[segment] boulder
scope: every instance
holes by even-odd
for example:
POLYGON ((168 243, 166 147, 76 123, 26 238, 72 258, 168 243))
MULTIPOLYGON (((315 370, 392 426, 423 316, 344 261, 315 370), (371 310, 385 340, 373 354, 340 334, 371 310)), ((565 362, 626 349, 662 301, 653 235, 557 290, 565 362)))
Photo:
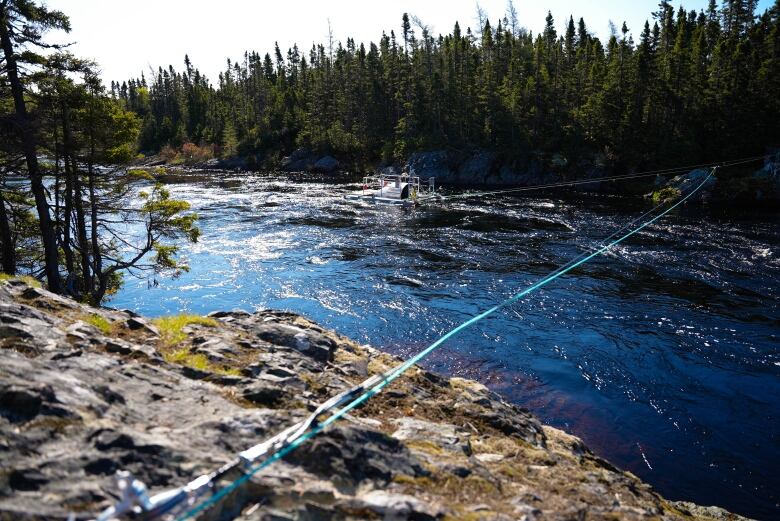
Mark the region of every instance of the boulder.
POLYGON ((319 332, 309 329, 305 329, 292 325, 271 321, 267 321, 255 327, 253 332, 261 339, 275 345, 289 347, 318 361, 330 361, 336 348, 335 342, 327 336, 319 332))
POLYGON ((315 438, 286 457, 292 462, 303 467, 307 472, 333 480, 358 483, 371 480, 384 485, 391 481, 393 477, 398 475, 415 476, 427 475, 420 462, 401 442, 380 432, 341 424, 336 424, 322 435, 315 438))
POLYGON ((393 493, 381 490, 374 490, 361 495, 353 501, 355 508, 367 510, 387 521, 404 521, 408 520, 423 521, 434 521, 443 517, 447 512, 435 503, 425 502, 410 495, 393 493))
POLYGON ((233 346, 219 338, 208 338, 204 336, 197 336, 192 339, 193 346, 192 351, 197 354, 203 354, 213 362, 218 363, 223 363, 229 359, 238 355, 239 351, 233 346))
POLYGON ((490 152, 480 151, 470 156, 459 165, 457 172, 458 181, 463 184, 483 184, 487 182, 496 164, 496 155, 490 152))
POLYGON ((489 184, 500 186, 534 186, 554 182, 559 179, 544 168, 541 162, 537 160, 531 160, 524 163, 517 163, 505 164, 500 167, 496 176, 489 179, 489 184))
POLYGON ((296 161, 309 158, 313 156, 313 153, 308 149, 304 147, 300 147, 292 152, 289 157, 290 160, 296 161))
POLYGON ((218 164, 218 169, 235 170, 246 170, 248 166, 248 163, 246 159, 237 157, 227 158, 221 160, 218 164))
POLYGON ((461 452, 466 455, 471 455, 471 448, 469 442, 469 432, 462 429, 458 429, 454 424, 435 423, 413 418, 399 418, 392 421, 399 428, 391 435, 395 438, 402 441, 411 440, 432 442, 441 447, 447 450, 461 452))
POLYGON ((312 169, 315 171, 325 173, 333 173, 338 169, 339 165, 339 161, 331 156, 324 156, 315 162, 312 169))
MULTIPOLYGON (((604 167, 598 160, 594 161, 583 160, 577 165, 576 174, 574 179, 580 181, 605 177, 608 176, 604 167)), ((573 189, 578 192, 593 193, 593 192, 600 193, 607 191, 612 187, 617 186, 613 183, 606 183, 599 181, 591 182, 573 185, 573 189)))
POLYGON ((47 309, 76 309, 77 307, 76 303, 72 300, 59 295, 53 295, 42 289, 28 286, 21 291, 21 297, 26 300, 37 301, 44 304, 47 309))
POLYGON ((710 170, 706 169, 695 169, 687 174, 676 176, 669 181, 666 185, 668 187, 673 187, 685 192, 689 191, 704 182, 705 183, 703 189, 711 188, 715 184, 716 180, 715 176, 708 177, 710 174, 710 170))
POLYGON ((765 189, 755 195, 758 200, 769 199, 780 200, 780 150, 767 157, 763 166, 760 170, 754 172, 752 178, 757 182, 756 185, 762 185, 757 190, 765 189))
POLYGON ((447 152, 443 151, 432 151, 430 152, 421 152, 412 154, 408 159, 406 166, 406 171, 413 176, 417 176, 424 180, 428 179, 432 177, 436 179, 437 184, 442 183, 452 183, 457 181, 455 173, 450 166, 450 161, 447 152))
POLYGON ((287 171, 308 171, 313 167, 316 161, 316 156, 309 150, 305 148, 298 148, 289 156, 283 158, 280 164, 281 169, 287 171))
POLYGON ((121 354, 124 355, 141 355, 149 359, 160 360, 160 355, 153 346, 133 343, 117 338, 110 338, 105 342, 105 347, 108 352, 121 354))
POLYGON ((19 350, 30 349, 41 351, 53 351, 60 345, 64 345, 66 335, 62 330, 52 327, 59 321, 52 315, 48 315, 30 306, 6 301, 0 301, 0 339, 8 338, 9 342, 17 346, 19 350))
POLYGON ((654 200, 659 200, 665 193, 669 194, 676 193, 684 195, 693 190, 703 183, 705 184, 693 195, 689 199, 689 201, 702 201, 709 198, 717 180, 715 176, 710 176, 710 170, 706 169, 696 169, 684 175, 678 175, 666 182, 661 190, 648 195, 653 196, 654 200))
POLYGON ((132 316, 125 321, 126 326, 131 330, 136 331, 142 331, 151 335, 156 336, 160 335, 159 329, 153 325, 149 322, 139 317, 134 317, 132 316))
POLYGON ((266 380, 261 380, 244 389, 242 393, 243 398, 255 404, 268 407, 273 407, 279 404, 285 397, 286 393, 282 387, 266 380))

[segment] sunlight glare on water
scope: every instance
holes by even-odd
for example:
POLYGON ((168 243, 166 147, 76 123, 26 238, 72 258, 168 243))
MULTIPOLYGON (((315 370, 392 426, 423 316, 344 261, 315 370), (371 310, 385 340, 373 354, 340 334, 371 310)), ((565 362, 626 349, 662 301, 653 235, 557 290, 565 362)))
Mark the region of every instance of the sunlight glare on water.
MULTIPOLYGON (((429 368, 482 381, 515 403, 529 408, 545 421, 579 435, 596 452, 651 483, 667 497, 717 505, 762 519, 780 515, 780 494, 780 338, 780 219, 764 215, 738 220, 685 209, 627 240, 611 251, 454 338, 425 362, 429 368)), ((208 313, 215 310, 276 308, 297 312, 354 339, 406 357, 418 351, 455 326, 537 280, 646 210, 641 201, 611 197, 555 196, 518 197, 497 195, 473 200, 460 200, 414 211, 350 204, 341 198, 353 185, 293 182, 272 175, 199 176, 169 184, 172 196, 189 201, 200 217, 201 241, 182 249, 192 271, 149 288, 148 280, 129 279, 109 305, 153 316, 181 312, 208 313)))

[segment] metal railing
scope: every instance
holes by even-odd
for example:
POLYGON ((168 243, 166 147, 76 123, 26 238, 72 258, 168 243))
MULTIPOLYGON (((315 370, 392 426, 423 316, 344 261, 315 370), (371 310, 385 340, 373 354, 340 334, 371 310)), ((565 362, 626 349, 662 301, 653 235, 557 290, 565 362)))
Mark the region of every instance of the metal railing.
POLYGON ((379 174, 381 175, 367 176, 363 177, 362 190, 364 194, 368 191, 374 191, 379 190, 379 195, 381 198, 383 189, 392 187, 400 189, 404 183, 409 187, 410 195, 435 194, 435 178, 430 178, 424 184, 419 176, 411 176, 407 174, 391 175, 379 174))

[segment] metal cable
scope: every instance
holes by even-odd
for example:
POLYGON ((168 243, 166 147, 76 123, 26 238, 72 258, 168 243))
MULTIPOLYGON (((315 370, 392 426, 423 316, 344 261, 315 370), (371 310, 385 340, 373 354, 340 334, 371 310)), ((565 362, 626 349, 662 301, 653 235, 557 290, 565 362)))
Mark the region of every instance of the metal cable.
POLYGON ((716 166, 731 166, 755 161, 766 157, 766 155, 740 159, 728 162, 703 164, 676 168, 642 172, 638 173, 589 179, 565 181, 522 187, 500 190, 477 192, 473 192, 448 196, 442 196, 443 200, 463 199, 468 198, 519 192, 538 190, 550 188, 556 188, 595 183, 635 179, 645 177, 676 174, 684 173, 696 168, 712 168, 716 166))

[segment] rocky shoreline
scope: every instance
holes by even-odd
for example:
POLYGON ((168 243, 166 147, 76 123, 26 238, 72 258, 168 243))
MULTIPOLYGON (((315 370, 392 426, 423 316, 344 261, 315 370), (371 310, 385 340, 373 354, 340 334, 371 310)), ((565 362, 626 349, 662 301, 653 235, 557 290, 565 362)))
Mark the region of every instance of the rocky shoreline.
MULTIPOLYGON (((114 472, 127 469, 156 492, 182 484, 229 461, 238 452, 300 420, 325 399, 399 362, 397 358, 329 331, 296 314, 277 312, 219 312, 207 317, 183 316, 151 321, 125 311, 89 307, 55 295, 15 278, 0 282, 0 343, 3 357, 0 372, 0 520, 64 520, 70 512, 85 520, 115 501, 114 472)), ((202 519, 282 520, 295 519, 318 520, 377 519, 394 520, 721 519, 744 520, 721 509, 666 501, 644 482, 590 452, 580 439, 542 424, 527 411, 507 403, 479 383, 459 378, 446 378, 416 367, 343 421, 261 473, 204 515, 202 519)))
MULTIPOLYGON (((434 177, 438 186, 459 187, 488 187, 495 188, 535 186, 566 181, 584 181, 614 175, 605 165, 606 159, 597 157, 579 160, 574 166, 565 157, 557 156, 543 160, 539 158, 508 162, 504 161, 495 153, 479 150, 455 153, 442 150, 412 153, 403 164, 369 168, 370 173, 379 172, 392 175, 408 172, 425 180, 434 177)), ((218 172, 222 171, 251 172, 261 168, 305 176, 314 180, 359 181, 366 168, 303 148, 299 148, 279 161, 251 162, 241 158, 225 159, 214 159, 190 165, 169 165, 153 155, 137 163, 143 167, 163 167, 174 172, 218 172)), ((692 202, 707 202, 721 206, 780 208, 780 150, 767 157, 758 168, 758 164, 746 166, 748 172, 735 175, 732 169, 717 175, 692 202)), ((704 170, 699 169, 673 178, 661 176, 613 183, 596 181, 572 186, 571 191, 619 195, 643 195, 649 190, 677 189, 698 179, 704 170)))

